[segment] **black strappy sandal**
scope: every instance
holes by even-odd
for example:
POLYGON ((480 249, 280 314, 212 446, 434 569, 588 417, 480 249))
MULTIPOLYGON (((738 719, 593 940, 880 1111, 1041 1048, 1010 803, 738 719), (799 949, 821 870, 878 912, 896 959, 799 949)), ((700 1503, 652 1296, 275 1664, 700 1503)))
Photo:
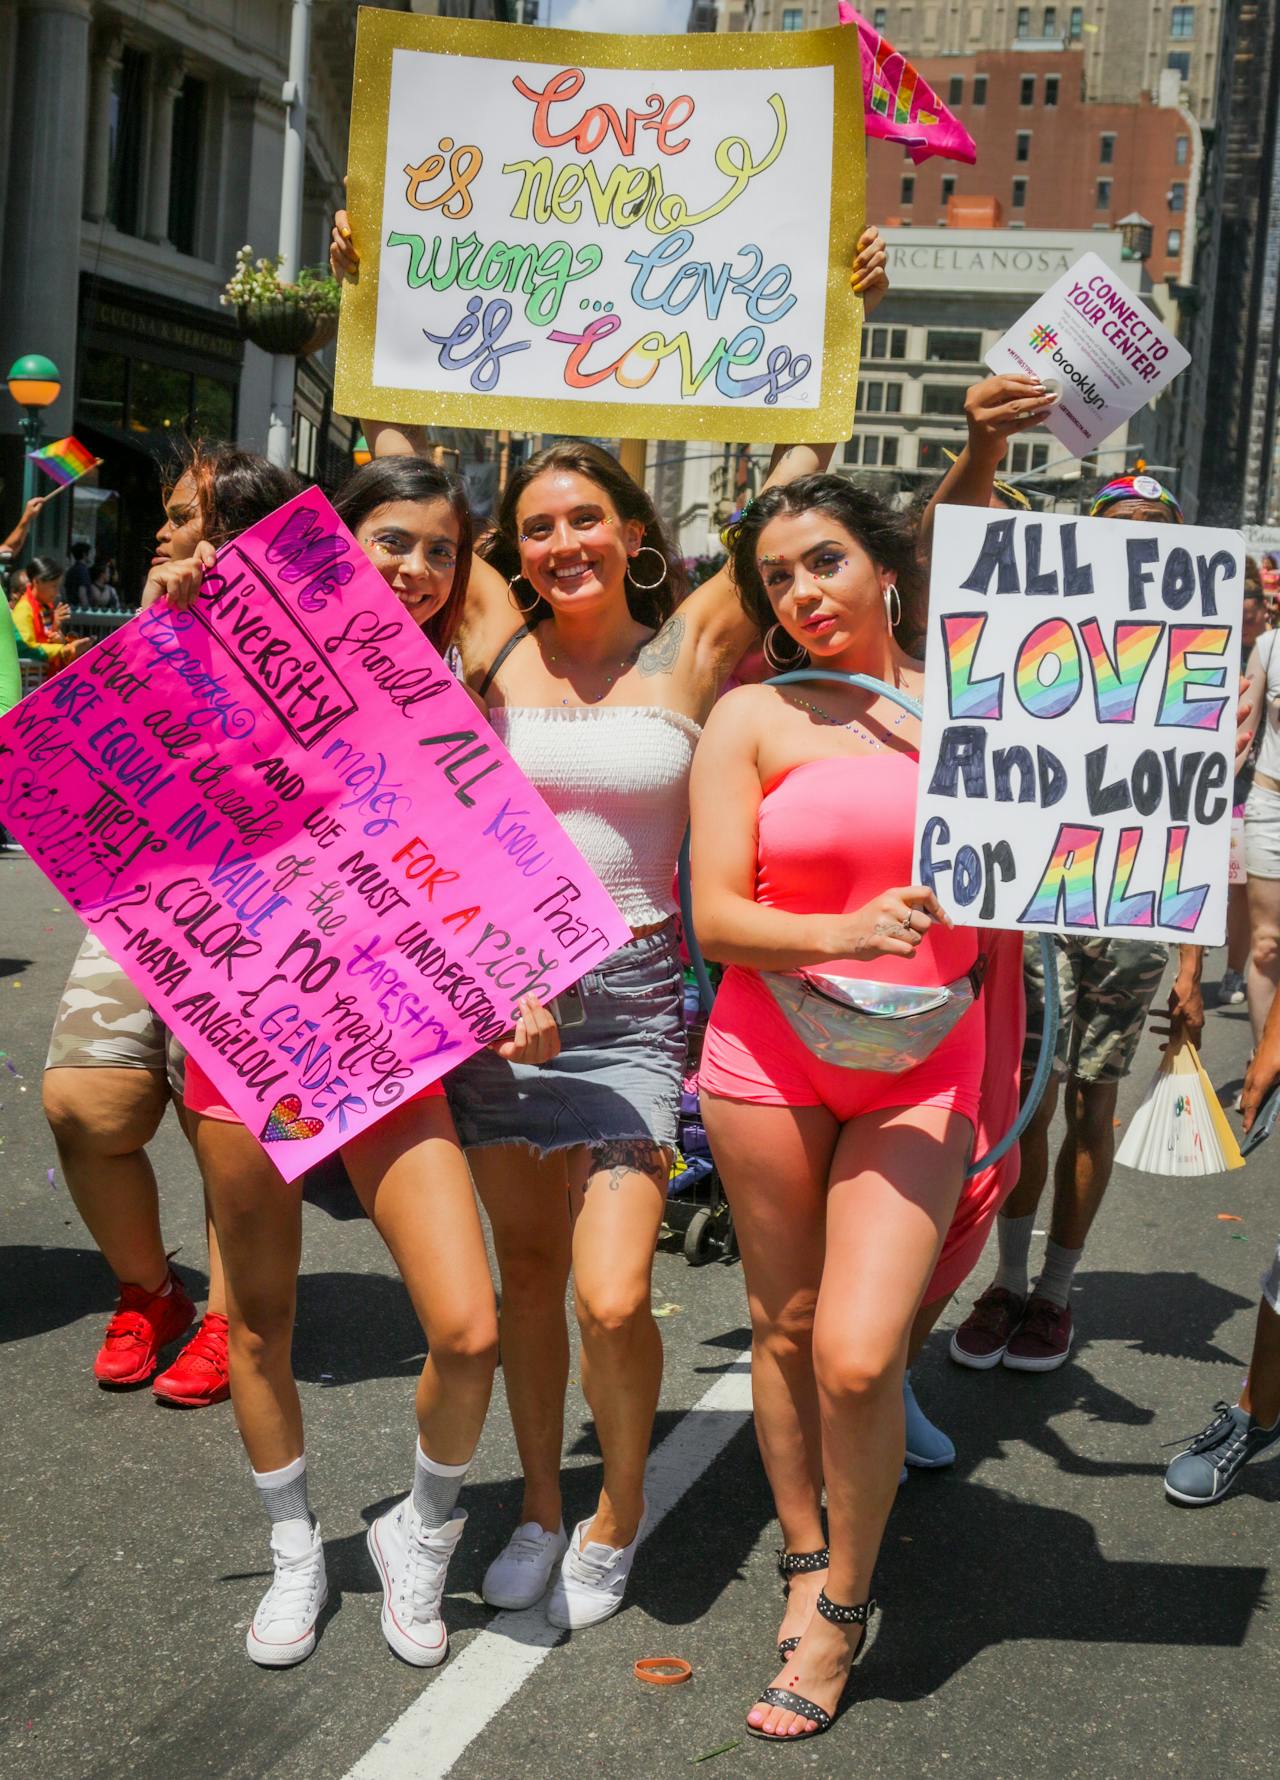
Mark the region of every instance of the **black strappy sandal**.
MULTIPOLYGON (((767 1687, 755 1702, 790 1712, 814 1722, 814 1729, 793 1734, 779 1735, 746 1725, 748 1734, 758 1739, 779 1743, 797 1743, 825 1733, 839 1716, 848 1684, 848 1677, 834 1713, 828 1713, 815 1703, 785 1688, 767 1687)), ((824 1590, 819 1594, 816 1611, 830 1622, 843 1625, 860 1623, 864 1628, 864 1633, 850 1664, 850 1674, 867 1648, 869 1621, 879 1605, 874 1599, 850 1607, 832 1602, 824 1590)))
MULTIPOLYGON (((784 1584, 784 1600, 790 1594, 790 1578, 795 1575, 825 1570, 829 1567, 829 1549, 824 1547, 817 1551, 805 1553, 791 1553, 781 1549, 777 1553, 777 1567, 784 1584)), ((780 1641, 777 1646, 779 1660, 784 1662, 799 1644, 799 1635, 780 1641)))

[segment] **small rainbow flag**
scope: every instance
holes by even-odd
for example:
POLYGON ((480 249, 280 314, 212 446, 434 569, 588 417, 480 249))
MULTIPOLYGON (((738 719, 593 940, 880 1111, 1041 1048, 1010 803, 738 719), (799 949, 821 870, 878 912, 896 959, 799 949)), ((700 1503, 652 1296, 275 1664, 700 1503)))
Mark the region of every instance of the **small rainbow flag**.
POLYGON ((846 0, 839 0, 838 13, 840 24, 857 26, 860 37, 866 135, 901 142, 917 165, 933 154, 974 164, 978 155, 972 137, 911 64, 846 0))
POLYGON ((79 479, 100 462, 91 452, 72 436, 68 436, 45 447, 27 454, 57 485, 65 486, 79 479))

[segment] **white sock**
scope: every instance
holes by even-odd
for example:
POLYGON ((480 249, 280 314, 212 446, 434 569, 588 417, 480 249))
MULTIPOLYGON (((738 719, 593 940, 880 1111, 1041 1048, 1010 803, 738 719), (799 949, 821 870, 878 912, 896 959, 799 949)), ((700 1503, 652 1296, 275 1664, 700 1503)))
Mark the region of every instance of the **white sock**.
POLYGON ((1036 1215, 1034 1211, 1026 1216, 1013 1218, 1000 1214, 996 1219, 998 1244, 998 1265, 993 1284, 1024 1298, 1028 1295, 1028 1259, 1036 1215))
POLYGON ((443 1526, 450 1520, 471 1461, 456 1465, 446 1465, 433 1460, 424 1451, 419 1440, 415 1448, 415 1472, 412 1494, 414 1506, 424 1526, 432 1530, 443 1526))
POLYGON ((1065 1308, 1068 1302, 1074 1273, 1083 1253, 1083 1249, 1066 1249, 1050 1239, 1046 1245, 1044 1266, 1036 1285, 1036 1293, 1061 1308, 1065 1308))
POLYGON ((286 1466, 264 1473, 252 1472, 253 1481, 275 1530, 283 1523, 296 1521, 304 1524, 309 1538, 312 1523, 307 1496, 306 1461, 304 1453, 286 1466))

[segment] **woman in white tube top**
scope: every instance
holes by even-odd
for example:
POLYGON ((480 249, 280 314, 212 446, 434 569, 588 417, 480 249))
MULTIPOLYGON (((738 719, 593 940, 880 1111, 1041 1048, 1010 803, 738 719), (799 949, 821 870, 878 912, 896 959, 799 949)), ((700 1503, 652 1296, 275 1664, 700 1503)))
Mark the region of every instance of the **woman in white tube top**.
MULTIPOLYGON (((552 1584, 547 1613, 556 1626, 582 1628, 617 1611, 644 1524, 643 1479, 662 1373, 662 1346, 650 1303, 652 1259, 664 1209, 686 1052, 672 882, 688 814, 688 779, 695 743, 718 690, 755 635, 723 570, 686 597, 683 570, 646 494, 611 455, 584 443, 561 443, 534 456, 508 483, 485 555, 509 585, 473 578, 459 641, 467 679, 486 699, 495 728, 631 923, 634 939, 578 984, 586 1020, 538 1032, 537 1063, 517 1065, 483 1051, 448 1076, 446 1089, 493 1232, 500 1273, 503 1374, 525 1480, 519 1526, 484 1578, 484 1597, 498 1608, 528 1607, 552 1584), (564 1294, 571 1266, 582 1345, 582 1378, 602 1451, 604 1476, 598 1505, 567 1540, 562 1522, 560 1466, 569 1353, 564 1294)), ((853 284, 873 301, 888 287, 878 234, 868 229, 860 241, 853 284)), ((824 468, 832 450, 800 447, 775 454, 775 483, 824 468)), ((332 247, 335 270, 346 274, 356 261, 341 214, 332 247)), ((376 452, 410 448, 412 440, 365 424, 376 452)))

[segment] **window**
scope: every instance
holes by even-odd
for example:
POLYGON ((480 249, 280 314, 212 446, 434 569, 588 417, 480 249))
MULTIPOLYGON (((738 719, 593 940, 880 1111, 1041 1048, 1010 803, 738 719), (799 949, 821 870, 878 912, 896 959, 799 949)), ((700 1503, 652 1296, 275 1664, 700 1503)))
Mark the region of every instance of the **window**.
POLYGON ((1031 469, 1038 469, 1047 465, 1049 454, 1049 446, 1042 444, 1033 444, 1031 448, 1031 469))
POLYGON ((856 434, 843 445, 842 460, 845 465, 855 465, 859 462, 861 439, 861 435, 856 434))
POLYGON ((1111 205, 1112 181, 1108 179, 1101 179, 1096 182, 1095 209, 1100 210, 1108 210, 1111 205))
POLYGON ((974 77, 972 93, 972 103, 974 107, 985 106, 987 97, 988 76, 984 74, 979 74, 974 77))
POLYGON ((1025 208, 1027 185, 1026 178, 1019 177, 1014 179, 1012 183, 1011 206, 1015 211, 1025 208))
POLYGON ((1184 135, 1178 137, 1175 142, 1175 165, 1182 167, 1187 165, 1189 154, 1189 138, 1184 135))
POLYGON ((236 435, 235 417, 236 409, 236 393, 234 385, 212 378, 197 375, 195 379, 193 416, 193 432, 196 437, 208 439, 233 439, 236 435))
POLYGON ((884 412, 892 414, 901 413, 902 384, 895 382, 888 382, 885 386, 885 405, 884 412))
MULTIPOLYGON (((867 360, 905 359, 907 348, 907 332, 905 328, 893 328, 877 327, 869 330, 869 346, 864 355, 867 360)), ((891 384, 887 386, 890 398, 887 403, 887 411, 900 412, 900 384, 891 384)))
POLYGON ((1099 149, 1099 162, 1104 165, 1110 165, 1114 163, 1116 137, 1109 133, 1104 133, 1100 136, 1099 149))
POLYGON ((108 216, 113 225, 123 233, 134 235, 140 233, 144 127, 147 113, 147 92, 149 80, 148 56, 126 45, 113 77, 109 124, 109 185, 108 216))
POLYGON ((85 352, 78 385, 76 417, 96 427, 123 429, 125 424, 126 378, 126 361, 124 355, 90 347, 85 352))
POLYGON ((951 440, 922 437, 918 439, 917 462, 920 468, 939 470, 944 470, 950 467, 951 459, 947 454, 948 448, 956 449, 962 441, 955 439, 951 440))
POLYGON ((964 81, 963 76, 951 76, 949 80, 948 93, 948 104, 952 106, 962 104, 964 97, 964 81))
POLYGON ((896 466, 898 459, 898 439, 896 435, 887 435, 881 439, 881 466, 896 466))
POLYGON ((1068 34, 1070 40, 1074 42, 1080 39, 1083 34, 1083 6, 1072 6, 1070 10, 1068 34))
POLYGON ((1015 161, 1019 163, 1025 163, 1029 161, 1031 138, 1031 131, 1017 131, 1015 142, 1015 161))
POLYGON ((882 327, 870 329, 866 337, 868 343, 863 356, 869 360, 877 360, 884 359, 887 355, 888 330, 882 327))
POLYGON ((800 31, 803 27, 803 8, 785 8, 782 13, 782 31, 800 31))
POLYGON ((1166 252, 1170 257, 1180 254, 1182 246, 1182 231, 1178 228, 1172 228, 1167 232, 1166 245, 1166 252))
POLYGON ((195 253, 204 120, 205 84, 186 76, 174 102, 171 156, 170 192, 167 228, 168 238, 179 251, 189 255, 195 253))
POLYGON ((1044 104, 1046 108, 1056 108, 1059 100, 1060 78, 1057 74, 1046 76, 1045 81, 1044 104))
POLYGON ((1170 11, 1169 36, 1176 40, 1190 40, 1195 36, 1194 5, 1173 5, 1170 11))
POLYGON ((864 465, 873 466, 879 464, 881 439, 878 435, 865 435, 863 441, 863 447, 862 460, 864 465))
POLYGON ((1044 8, 1043 23, 1043 37, 1048 38, 1055 36, 1057 32, 1057 5, 1049 5, 1044 8))
POLYGON ((887 25, 887 8, 883 6, 879 6, 874 9, 873 18, 873 27, 878 31, 883 31, 887 25))
POLYGON ((956 363, 976 366, 980 361, 982 335, 976 331, 930 330, 927 336, 926 359, 932 363, 956 363))
POLYGON ((1036 81, 1034 75, 1021 77, 1019 102, 1022 107, 1034 106, 1035 101, 1035 87, 1036 81))
POLYGON ((1020 441, 1012 445, 1009 456, 1010 469, 1015 473, 1025 472, 1028 467, 1030 446, 1024 441, 1020 441))
POLYGON ((878 381, 866 384, 866 393, 865 410, 870 413, 882 413, 884 406, 884 384, 878 381))
POLYGON ((903 328, 893 328, 891 332, 889 357, 893 360, 905 360, 907 356, 907 330, 903 328))
POLYGON ((1166 59, 1168 68, 1177 72, 1183 82, 1189 81, 1191 60, 1189 52, 1171 52, 1166 59))
POLYGON ((1021 38, 1029 38, 1031 28, 1030 21, 1031 15, 1030 6, 1021 6, 1017 8, 1016 21, 1016 37, 1021 38))
POLYGON ((903 207, 910 207, 914 201, 915 179, 913 175, 904 175, 901 181, 900 202, 903 207))
POLYGON ((1186 186, 1184 182, 1174 182, 1170 188, 1168 196, 1168 207, 1171 212, 1180 213, 1185 212, 1186 186))
POLYGON ((966 387, 961 383, 945 384, 925 383, 922 387, 922 413, 931 416, 963 417, 966 387))
POLYGON ((138 359, 132 379, 129 424, 134 431, 170 432, 176 440, 189 423, 191 384, 191 374, 138 359))
POLYGON ((944 207, 948 204, 950 199, 954 196, 957 182, 955 175, 944 175, 941 179, 941 202, 944 207))

